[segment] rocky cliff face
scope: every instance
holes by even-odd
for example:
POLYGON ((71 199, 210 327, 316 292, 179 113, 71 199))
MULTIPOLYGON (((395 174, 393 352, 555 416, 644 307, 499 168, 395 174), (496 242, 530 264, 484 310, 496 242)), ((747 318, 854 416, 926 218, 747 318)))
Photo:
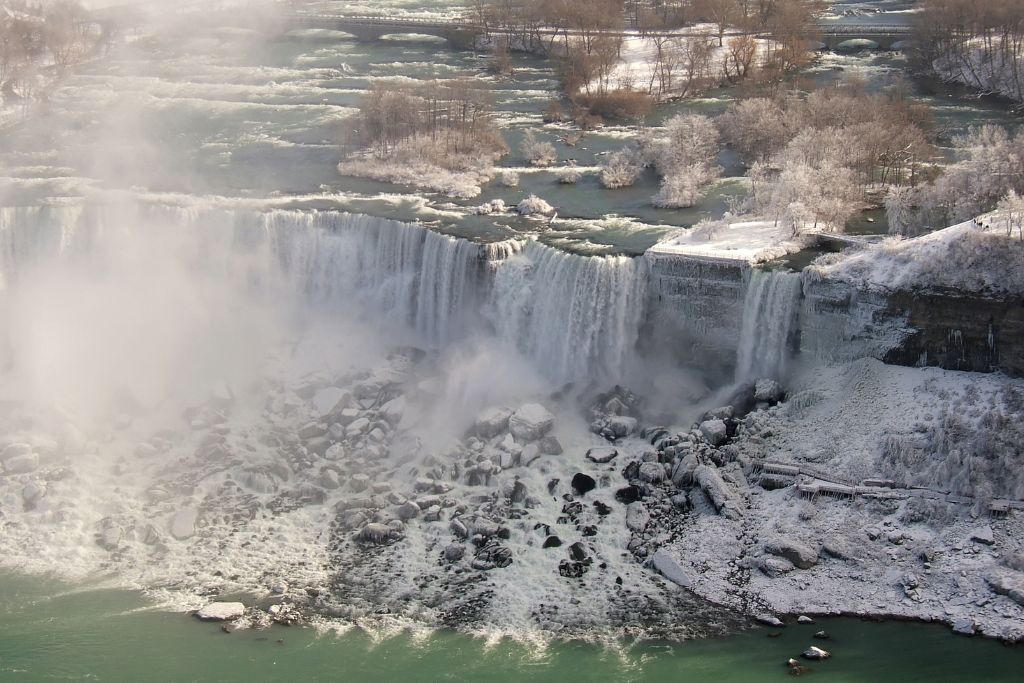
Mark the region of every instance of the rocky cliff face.
POLYGON ((910 332, 898 347, 894 348, 882 358, 885 362, 903 365, 937 366, 947 369, 980 372, 1000 371, 1008 375, 1018 377, 1024 376, 1024 300, 1017 300, 964 296, 958 293, 921 293, 897 292, 889 297, 885 315, 906 319, 910 332))
POLYGON ((649 252, 646 256, 648 264, 648 312, 643 339, 653 345, 670 350, 684 365, 731 372, 735 364, 741 329, 746 287, 744 272, 748 268, 745 264, 670 255, 658 255, 649 252))
POLYGON ((821 360, 844 361, 862 357, 873 357, 896 365, 941 367, 945 369, 980 372, 1000 371, 1012 376, 1024 376, 1024 301, 954 292, 889 291, 870 287, 857 287, 846 282, 805 278, 804 299, 800 322, 800 351, 821 360))

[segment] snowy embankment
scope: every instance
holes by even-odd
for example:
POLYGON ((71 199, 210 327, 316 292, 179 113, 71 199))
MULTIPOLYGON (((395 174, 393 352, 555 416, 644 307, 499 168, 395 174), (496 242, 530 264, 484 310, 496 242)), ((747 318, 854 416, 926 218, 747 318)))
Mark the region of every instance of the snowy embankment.
POLYGON ((805 249, 814 238, 813 234, 794 236, 768 219, 731 223, 711 223, 688 229, 656 245, 649 250, 653 255, 679 255, 707 259, 742 262, 753 264, 769 261, 805 249))
POLYGON ((943 81, 959 83, 984 92, 994 94, 1019 102, 1024 102, 1024 84, 1021 79, 1024 64, 1006 57, 998 52, 990 52, 980 43, 965 56, 948 54, 935 60, 931 66, 943 81))
POLYGON ((997 375, 972 375, 935 369, 898 368, 866 359, 847 364, 811 367, 790 382, 787 400, 740 418, 736 437, 711 455, 724 461, 715 492, 734 503, 735 514, 695 514, 659 552, 661 563, 686 580, 687 587, 705 599, 755 615, 846 614, 907 618, 948 623, 961 633, 979 633, 1009 640, 1024 640, 1024 548, 1021 515, 986 517, 992 498, 1024 496, 1019 479, 1004 474, 1020 470, 1021 456, 1013 437, 991 444, 996 423, 1018 423, 1022 415, 1020 382, 997 375))
POLYGON ((907 239, 890 238, 850 255, 828 255, 807 270, 820 277, 847 281, 855 284, 897 289, 952 289, 964 292, 1003 295, 1024 293, 1024 242, 1015 235, 1009 237, 998 215, 987 215, 975 221, 970 221, 919 237, 907 239))

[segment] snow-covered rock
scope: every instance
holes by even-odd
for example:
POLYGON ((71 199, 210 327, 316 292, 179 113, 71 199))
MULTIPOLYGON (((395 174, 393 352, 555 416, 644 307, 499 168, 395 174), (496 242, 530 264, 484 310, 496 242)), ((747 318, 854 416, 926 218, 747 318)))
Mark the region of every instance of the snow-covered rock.
POLYGON ((695 571, 683 568, 669 553, 664 550, 658 550, 653 555, 651 559, 652 566, 665 577, 674 583, 684 588, 690 589, 699 580, 699 576, 695 571))
POLYGON ((325 417, 341 410, 346 407, 351 397, 349 393, 337 387, 328 387, 318 390, 312 400, 313 406, 318 415, 325 417))
POLYGON ((754 393, 754 401, 761 402, 777 403, 782 399, 784 392, 781 386, 777 381, 770 379, 762 379, 755 382, 754 393))
POLYGON ((536 403, 528 403, 519 407, 509 418, 509 430, 518 441, 534 441, 543 437, 550 431, 554 423, 554 415, 543 406, 536 403))
POLYGON ((169 522, 169 532, 176 540, 184 540, 193 536, 195 532, 195 526, 199 512, 194 508, 185 508, 175 513, 171 518, 169 522))
POLYGON ((765 544, 765 552, 784 558, 800 569, 809 569, 818 562, 818 553, 807 545, 791 539, 776 539, 765 544))
POLYGON ((475 418, 472 433, 482 438, 493 438, 505 432, 508 428, 509 420, 512 415, 512 410, 504 407, 490 407, 481 411, 475 418))
POLYGON ((380 409, 379 414, 391 427, 395 427, 401 422, 407 407, 405 396, 399 396, 384 404, 380 409))
POLYGON ((969 538, 973 541, 987 545, 993 545, 995 541, 992 528, 988 524, 974 529, 969 533, 969 538))
POLYGON ((3 463, 3 469, 4 473, 10 475, 31 473, 38 469, 40 464, 39 454, 32 452, 16 455, 6 459, 3 463))
POLYGON ((724 421, 717 419, 704 421, 700 424, 699 429, 704 438, 713 446, 718 446, 725 442, 728 438, 727 427, 724 421))
POLYGON ((243 616, 245 609, 244 604, 239 602, 214 602, 205 606, 196 612, 195 615, 198 619, 208 621, 224 621, 233 620, 243 616))
POLYGON ((640 533, 644 531, 647 527, 650 521, 650 515, 645 504, 640 501, 636 501, 627 505, 626 514, 626 525, 629 530, 640 533))
POLYGON ((586 459, 599 464, 605 464, 610 462, 618 456, 618 450, 611 447, 596 447, 588 449, 585 455, 586 459))

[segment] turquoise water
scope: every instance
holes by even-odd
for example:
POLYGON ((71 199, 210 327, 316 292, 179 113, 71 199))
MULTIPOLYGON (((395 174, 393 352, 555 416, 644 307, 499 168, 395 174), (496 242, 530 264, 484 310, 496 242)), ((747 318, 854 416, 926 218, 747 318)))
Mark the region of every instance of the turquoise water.
POLYGON ((956 637, 944 626, 902 623, 875 623, 846 619, 824 620, 815 625, 791 625, 770 638, 770 630, 759 628, 731 637, 673 643, 651 641, 602 646, 578 642, 557 642, 544 646, 525 646, 507 639, 494 643, 451 632, 375 636, 355 628, 339 634, 292 627, 224 633, 218 624, 201 623, 185 615, 153 610, 139 594, 124 591, 76 589, 37 579, 8 575, 0 577, 0 681, 17 683, 54 680, 149 683, 182 681, 232 683, 331 681, 345 682, 424 681, 713 681, 719 683, 791 680, 784 662, 812 644, 822 645, 834 653, 830 661, 806 663, 815 682, 1020 681, 1024 650, 981 639, 956 637), (812 640, 812 633, 825 628, 833 637, 827 642, 812 640))

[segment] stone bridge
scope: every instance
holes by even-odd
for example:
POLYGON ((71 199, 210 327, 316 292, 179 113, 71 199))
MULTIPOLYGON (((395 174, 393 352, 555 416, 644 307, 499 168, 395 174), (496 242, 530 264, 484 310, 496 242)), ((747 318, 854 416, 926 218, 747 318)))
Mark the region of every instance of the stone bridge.
POLYGON ((886 50, 897 50, 902 48, 904 43, 911 38, 912 28, 907 26, 867 25, 835 24, 821 25, 818 34, 812 38, 822 43, 825 49, 832 50, 856 49, 862 47, 886 50))
POLYGON ((289 18, 287 25, 290 29, 322 29, 343 32, 351 35, 361 42, 369 42, 379 40, 387 35, 402 34, 428 35, 448 39, 461 33, 481 31, 480 27, 472 23, 454 20, 448 21, 408 18, 393 18, 382 16, 354 16, 303 14, 297 14, 289 18))
MULTIPOLYGON (((350 16, 301 13, 292 15, 286 23, 289 29, 326 29, 350 34, 360 41, 376 41, 388 35, 401 34, 429 35, 447 39, 457 35, 484 32, 484 27, 474 22, 457 19, 443 20, 390 17, 382 15, 372 16, 350 16)), ((910 37, 911 29, 907 26, 825 24, 808 33, 808 38, 816 42, 820 42, 825 49, 836 50, 855 48, 860 45, 886 50, 895 49, 910 37), (870 41, 870 44, 850 41, 870 41)), ((664 34, 676 36, 705 36, 711 34, 703 32, 671 31, 664 34)), ((606 34, 626 37, 638 35, 630 31, 610 31, 606 34)), ((551 33, 555 30, 546 31, 542 29, 540 33, 551 33)), ((761 37, 767 37, 757 33, 749 33, 761 37)), ((739 35, 734 31, 726 35, 739 35)))

